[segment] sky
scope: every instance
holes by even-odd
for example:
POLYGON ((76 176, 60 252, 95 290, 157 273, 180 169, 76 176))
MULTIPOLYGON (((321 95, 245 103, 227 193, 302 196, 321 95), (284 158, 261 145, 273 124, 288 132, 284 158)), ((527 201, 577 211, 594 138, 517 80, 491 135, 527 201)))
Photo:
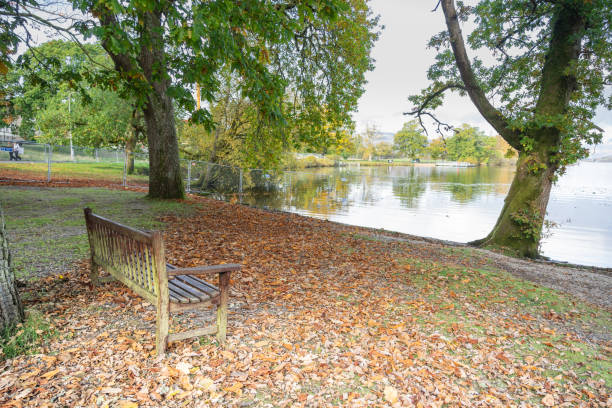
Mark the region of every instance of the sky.
MULTIPOLYGON (((412 109, 412 104, 406 99, 409 95, 418 93, 429 84, 425 73, 434 60, 435 50, 426 49, 426 45, 431 36, 443 30, 445 26, 442 11, 431 12, 437 1, 433 0, 372 0, 370 4, 373 12, 381 16, 381 24, 385 26, 378 41, 375 45, 372 54, 375 60, 375 69, 365 75, 368 82, 364 95, 360 98, 358 111, 353 115, 358 131, 364 130, 367 125, 374 125, 382 132, 397 132, 410 117, 401 114, 412 109)), ((467 123, 478 127, 491 136, 497 133, 485 122, 467 97, 461 97, 448 93, 443 107, 437 110, 440 119, 455 125, 467 123)), ((605 130, 604 143, 612 143, 612 113, 604 109, 599 109, 595 122, 605 130)), ((429 137, 436 136, 432 128, 429 137)))

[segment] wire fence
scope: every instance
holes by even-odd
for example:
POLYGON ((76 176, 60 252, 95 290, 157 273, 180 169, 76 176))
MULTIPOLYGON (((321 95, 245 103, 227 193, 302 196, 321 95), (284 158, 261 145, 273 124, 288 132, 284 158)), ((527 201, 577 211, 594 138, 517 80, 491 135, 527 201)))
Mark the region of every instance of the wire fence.
MULTIPOLYGON (((148 184, 149 170, 148 154, 144 152, 135 152, 130 155, 123 149, 92 148, 76 146, 61 146, 28 142, 21 142, 16 145, 14 141, 0 140, 0 182, 13 181, 42 181, 58 183, 68 183, 80 181, 102 181, 120 184, 125 187, 144 187, 148 184)), ((246 169, 202 161, 181 159, 180 166, 186 192, 191 193, 212 194, 224 199, 234 195, 241 200, 243 193, 251 191, 265 192, 283 189, 284 178, 283 173, 258 169, 246 169)))

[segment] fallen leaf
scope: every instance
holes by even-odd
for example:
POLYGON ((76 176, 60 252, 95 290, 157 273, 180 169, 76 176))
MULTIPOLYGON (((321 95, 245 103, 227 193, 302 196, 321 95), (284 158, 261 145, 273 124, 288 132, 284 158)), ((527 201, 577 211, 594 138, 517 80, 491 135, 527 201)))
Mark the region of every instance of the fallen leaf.
POLYGON ((384 396, 385 400, 392 404, 395 404, 399 399, 398 392, 394 387, 390 386, 386 386, 384 389, 384 396))
POLYGON ((555 405, 555 401, 554 397, 550 394, 546 394, 542 401, 541 401, 544 406, 551 407, 555 405))
POLYGON ((228 392, 232 392, 236 394, 241 395, 242 394, 242 390, 243 384, 239 382, 235 382, 231 387, 225 388, 224 387, 224 391, 228 392))
POLYGON ((59 369, 55 369, 55 370, 50 371, 42 375, 43 378, 48 379, 49 379, 56 375, 59 371, 59 369))

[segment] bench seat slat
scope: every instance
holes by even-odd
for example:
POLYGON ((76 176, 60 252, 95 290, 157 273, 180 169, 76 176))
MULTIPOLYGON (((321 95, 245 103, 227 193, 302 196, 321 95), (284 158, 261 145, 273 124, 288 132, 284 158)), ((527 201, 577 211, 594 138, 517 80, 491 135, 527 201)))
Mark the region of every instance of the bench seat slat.
POLYGON ((169 279, 168 282, 169 286, 173 286, 175 288, 179 288, 187 294, 186 296, 189 297, 191 303, 195 303, 207 300, 211 297, 205 292, 203 292, 179 280, 175 279, 169 279))
POLYGON ((193 287, 199 291, 207 293, 211 298, 219 294, 219 289, 198 278, 191 275, 176 275, 175 279, 178 279, 187 284, 193 287))
POLYGON ((187 293, 180 288, 173 285, 172 286, 169 282, 169 293, 173 295, 177 300, 176 304, 177 303, 191 303, 190 300, 190 294, 187 293))

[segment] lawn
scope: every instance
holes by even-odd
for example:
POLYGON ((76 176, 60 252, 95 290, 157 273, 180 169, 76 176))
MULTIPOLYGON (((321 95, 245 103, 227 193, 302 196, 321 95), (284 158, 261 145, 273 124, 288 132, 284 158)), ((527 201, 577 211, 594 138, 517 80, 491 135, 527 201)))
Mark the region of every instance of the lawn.
MULTIPOLYGON (((291 214, 272 212, 201 198, 169 203, 146 200, 140 193, 94 189, 42 189, 6 187, 0 189, 17 258, 42 258, 36 262, 57 265, 48 276, 38 268, 22 292, 29 311, 47 322, 35 347, 0 364, 0 403, 27 406, 240 406, 258 407, 295 406, 603 406, 611 405, 611 311, 517 278, 496 266, 481 253, 434 244, 380 239, 373 230, 342 225, 291 214), (158 362, 154 356, 154 308, 120 284, 111 283, 93 293, 88 283, 86 253, 82 226, 76 225, 85 204, 110 217, 135 226, 163 228, 168 261, 182 267, 231 261, 243 264, 243 271, 232 276, 227 348, 220 347, 211 336, 172 344, 166 359, 158 362), (57 252, 34 248, 46 245, 46 237, 30 237, 42 231, 60 241, 75 240, 74 250, 59 249, 67 262, 59 264, 49 255, 57 252), (31 255, 19 245, 29 239, 31 255)), ((173 320, 173 331, 202 325, 201 319, 214 319, 213 310, 200 314, 189 313, 173 320)))
MULTIPOLYGON (((80 163, 51 163, 51 181, 86 180, 103 181, 109 181, 119 184, 123 181, 124 163, 96 162, 84 162, 80 163)), ((47 163, 0 162, 0 179, 5 178, 20 180, 47 180, 48 168, 47 163)), ((148 180, 147 170, 149 166, 144 162, 137 162, 135 168, 135 174, 128 176, 130 182, 140 184, 146 184, 148 180)))

